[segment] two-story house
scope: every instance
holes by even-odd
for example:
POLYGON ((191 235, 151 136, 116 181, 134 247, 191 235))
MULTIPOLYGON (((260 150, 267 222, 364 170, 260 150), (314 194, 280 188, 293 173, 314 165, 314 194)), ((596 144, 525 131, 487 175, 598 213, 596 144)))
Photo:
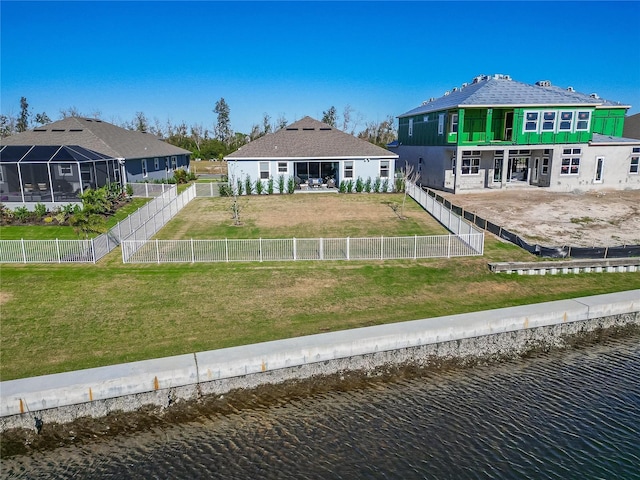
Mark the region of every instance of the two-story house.
POLYGON ((418 173, 423 185, 455 193, 485 189, 501 189, 519 186, 545 187, 555 191, 582 191, 598 189, 640 189, 640 140, 622 137, 625 115, 630 106, 602 99, 596 94, 580 94, 571 87, 559 88, 544 80, 532 85, 514 81, 507 75, 477 76, 472 82, 453 89, 440 98, 434 98, 399 116, 398 145, 399 164, 410 163, 418 173))

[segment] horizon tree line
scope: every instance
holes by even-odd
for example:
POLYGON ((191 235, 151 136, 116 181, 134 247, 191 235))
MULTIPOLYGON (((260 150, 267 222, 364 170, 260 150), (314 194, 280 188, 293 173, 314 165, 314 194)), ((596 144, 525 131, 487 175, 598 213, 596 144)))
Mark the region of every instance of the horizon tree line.
MULTIPOLYGON (((274 121, 268 113, 264 112, 261 122, 253 124, 249 133, 235 132, 231 129, 230 107, 222 96, 216 103, 212 111, 216 115, 212 131, 201 123, 187 125, 184 121, 175 124, 169 119, 163 124, 156 116, 151 122, 142 111, 136 112, 131 121, 111 120, 113 124, 129 130, 149 133, 155 135, 171 144, 191 151, 194 158, 213 159, 220 159, 249 142, 268 134, 276 132, 290 124, 284 115, 280 113, 274 121)), ((321 121, 363 140, 384 147, 396 138, 397 134, 393 116, 389 115, 381 122, 364 122, 362 115, 355 111, 350 105, 346 105, 340 118, 334 105, 329 107, 323 114, 321 121), (358 131, 358 126, 364 123, 364 128, 358 131)), ((45 112, 33 114, 25 97, 21 97, 19 115, 0 114, 0 137, 5 137, 47 124, 53 121, 45 112)), ((73 106, 60 110, 58 120, 70 117, 84 117, 102 119, 102 111, 96 110, 87 114, 80 111, 73 106)))

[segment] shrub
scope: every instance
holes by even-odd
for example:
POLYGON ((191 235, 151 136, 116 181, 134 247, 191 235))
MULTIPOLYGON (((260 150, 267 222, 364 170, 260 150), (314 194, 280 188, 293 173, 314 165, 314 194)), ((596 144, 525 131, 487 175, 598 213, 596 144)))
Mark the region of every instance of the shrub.
POLYGON ((405 190, 405 183, 404 178, 400 177, 399 177, 395 179, 395 191, 398 192, 404 192, 405 190))
POLYGON ((221 183, 219 186, 219 192, 220 196, 227 197, 231 196, 231 194, 232 194, 230 185, 227 183, 221 183))
POLYGON ((186 170, 182 169, 175 169, 173 177, 174 181, 178 184, 182 184, 187 183, 188 172, 186 170))
POLYGON ((389 179, 387 178, 386 177, 382 183, 381 191, 386 194, 389 190, 389 179))
POLYGON ((363 191, 364 187, 364 183, 361 177, 359 176, 357 179, 355 184, 355 188, 356 192, 360 193, 363 191))
POLYGON ((262 181, 260 180, 256 180, 255 185, 255 191, 258 195, 262 195, 264 191, 264 185, 262 181))
POLYGON ((293 194, 295 190, 296 184, 295 185, 295 180, 293 177, 289 177, 287 184, 287 193, 289 194, 293 194))
POLYGON ((130 197, 132 197, 134 192, 133 189, 132 185, 128 184, 126 186, 126 194, 130 197))
POLYGON ((244 185, 242 181, 243 180, 238 179, 237 182, 237 195, 243 195, 244 189, 244 185))
POLYGON ((280 194, 286 193, 285 192, 285 179, 284 175, 280 175, 278 178, 278 189, 280 194))
POLYGON ((14 209, 13 214, 14 218, 21 222, 25 222, 28 221, 31 216, 31 212, 28 210, 26 206, 21 206, 14 209))
POLYGON ((381 179, 378 177, 376 177, 376 178, 373 185, 373 190, 375 193, 379 193, 381 188, 381 179))
POLYGON ((245 191, 247 195, 251 195, 253 192, 253 184, 249 175, 247 175, 245 179, 245 191))
POLYGON ((34 210, 34 214, 37 220, 41 219, 45 217, 47 213, 47 207, 43 204, 39 202, 35 205, 34 210))
POLYGON ((354 185, 354 184, 353 180, 348 180, 346 183, 346 192, 349 193, 353 193, 354 185))
POLYGON ((274 182, 273 177, 270 176, 267 183, 267 192, 270 196, 271 195, 274 193, 274 182))
POLYGON ((371 177, 368 177, 364 184, 364 190, 366 193, 370 193, 372 189, 372 182, 371 177))
POLYGON ((342 180, 339 185, 339 193, 346 193, 346 182, 343 180, 342 180))

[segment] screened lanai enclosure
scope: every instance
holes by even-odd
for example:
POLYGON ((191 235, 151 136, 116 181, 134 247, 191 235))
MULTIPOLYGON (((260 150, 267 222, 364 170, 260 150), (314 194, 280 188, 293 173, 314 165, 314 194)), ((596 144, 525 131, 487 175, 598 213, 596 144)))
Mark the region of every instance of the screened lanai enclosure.
POLYGON ((62 146, 13 146, 9 145, 0 147, 0 203, 47 203, 62 202, 66 203, 79 201, 79 195, 88 189, 100 188, 110 183, 120 183, 120 165, 119 160, 76 145, 62 146))

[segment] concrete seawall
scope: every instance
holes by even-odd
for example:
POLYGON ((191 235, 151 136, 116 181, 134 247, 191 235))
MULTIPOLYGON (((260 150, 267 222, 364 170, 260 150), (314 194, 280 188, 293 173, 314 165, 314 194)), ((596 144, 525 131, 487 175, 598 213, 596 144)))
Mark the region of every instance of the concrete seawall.
POLYGON ((179 400, 196 400, 204 395, 225 393, 239 389, 250 389, 265 385, 325 376, 348 371, 371 371, 385 366, 402 365, 427 366, 441 361, 497 357, 507 355, 518 355, 534 349, 564 345, 569 337, 599 330, 633 325, 640 326, 640 289, 625 292, 405 322, 302 337, 231 348, 10 381, 0 382, 0 431, 16 428, 34 429, 36 419, 45 423, 67 423, 82 417, 101 417, 115 411, 134 411, 150 404, 164 409, 179 400))

